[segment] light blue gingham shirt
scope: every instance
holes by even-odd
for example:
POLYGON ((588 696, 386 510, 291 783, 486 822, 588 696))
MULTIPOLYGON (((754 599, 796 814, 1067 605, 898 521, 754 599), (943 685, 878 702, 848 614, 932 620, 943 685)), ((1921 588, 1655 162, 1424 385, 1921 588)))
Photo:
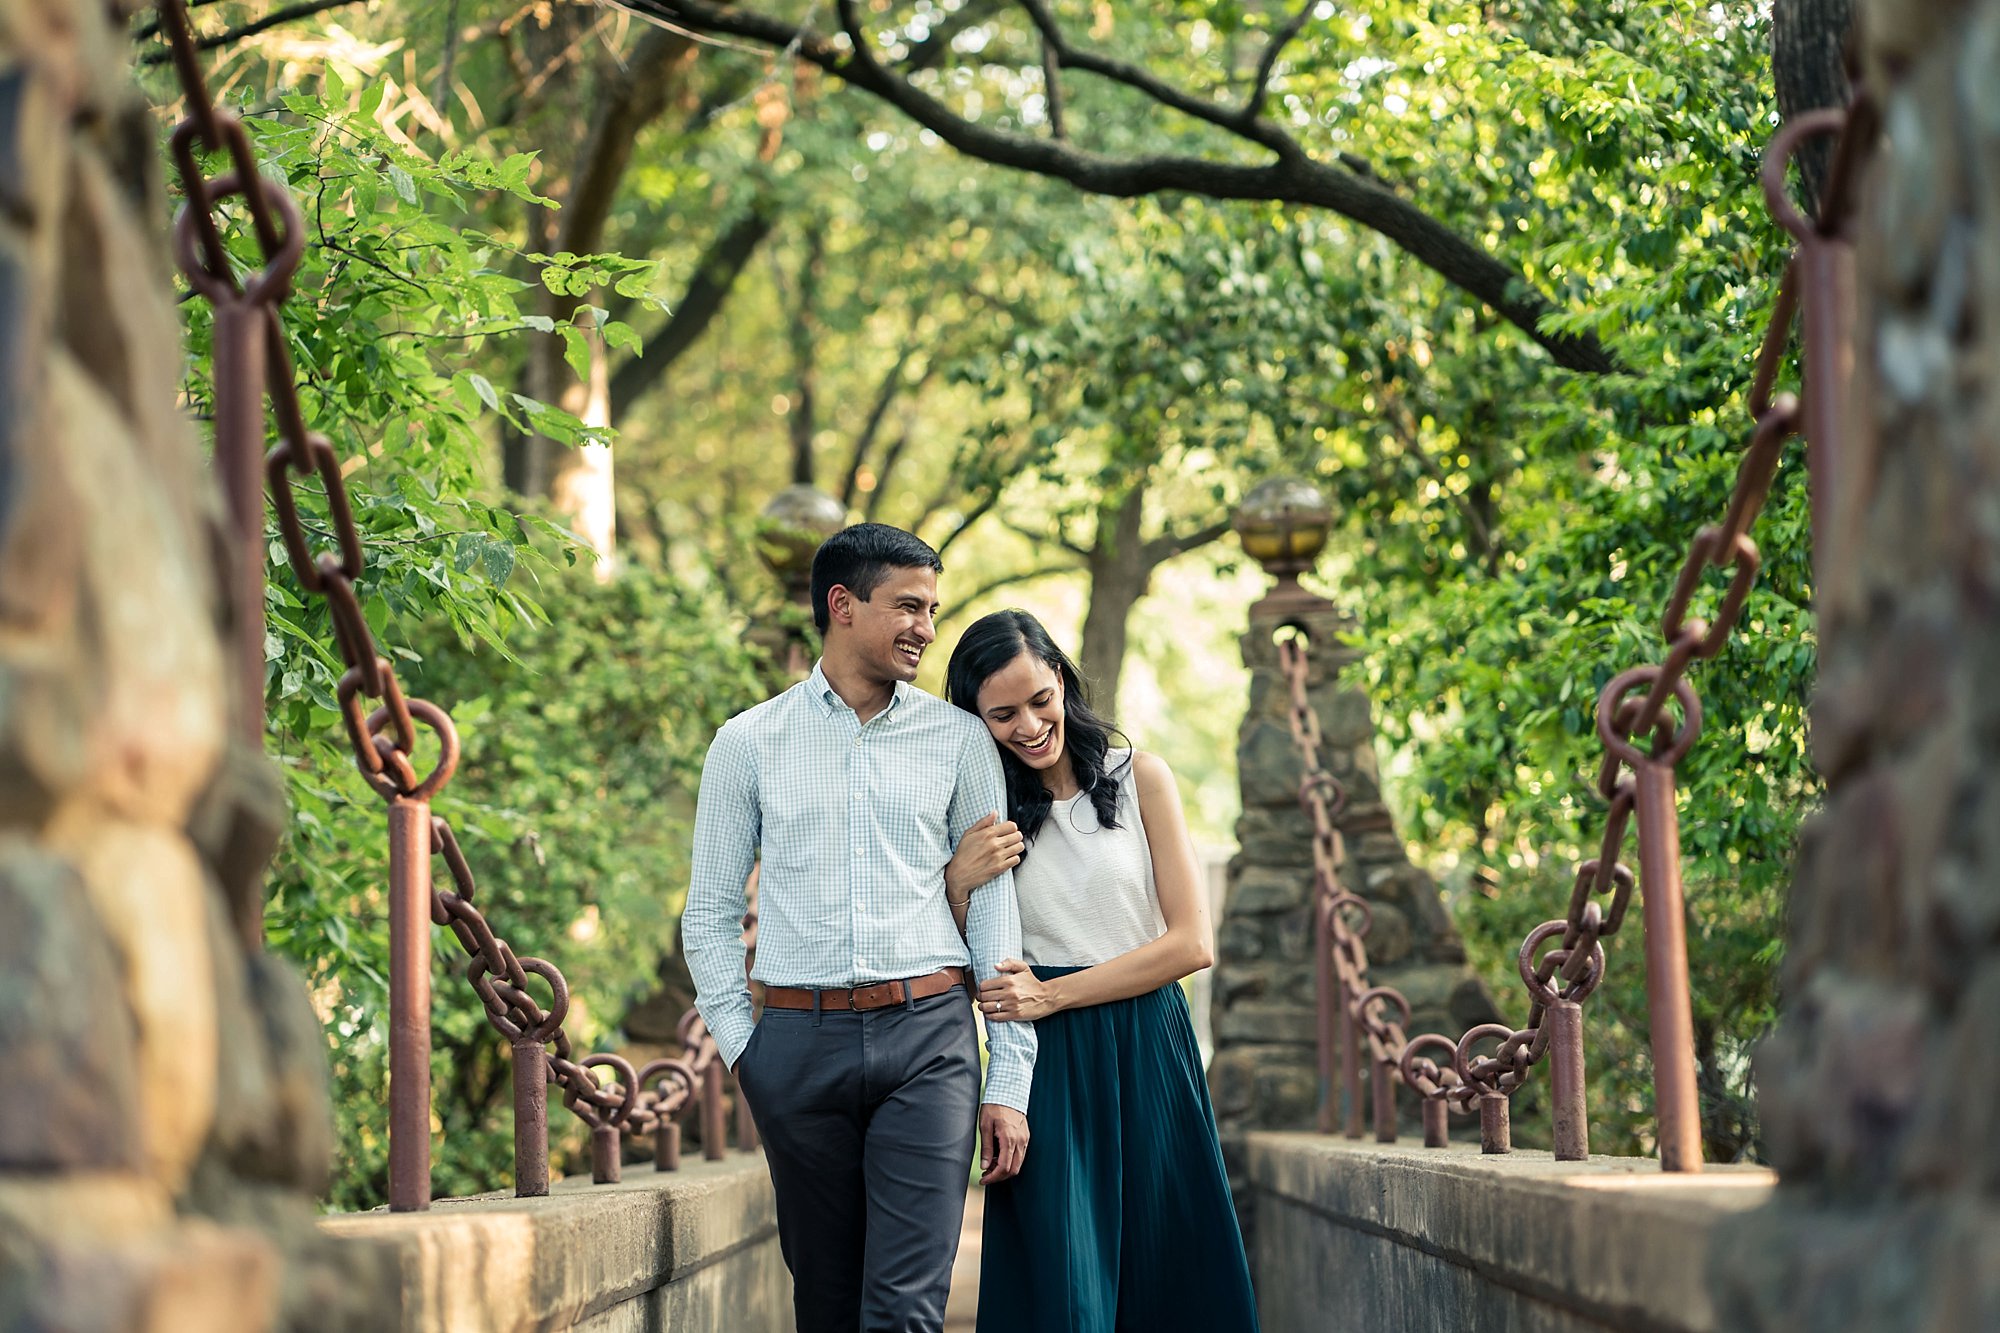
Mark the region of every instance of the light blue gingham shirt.
MULTIPOLYGON (((987 814, 1005 815, 1005 789, 997 753, 985 727, 970 714, 907 683, 897 683, 891 703, 865 722, 838 696, 817 663, 809 679, 727 721, 710 746, 702 777, 694 832, 691 877, 682 923, 683 950, 696 986, 696 1005, 732 1069, 754 1028, 740 935, 747 875, 762 848, 755 980, 772 985, 837 989, 969 965, 980 980, 994 975, 998 962, 1021 953, 1021 927, 1011 872, 972 894, 965 939, 960 939, 944 897, 944 868, 965 829, 987 814)), ((1026 1111, 1037 1044, 1031 1023, 990 1024, 984 1101, 1026 1111)))

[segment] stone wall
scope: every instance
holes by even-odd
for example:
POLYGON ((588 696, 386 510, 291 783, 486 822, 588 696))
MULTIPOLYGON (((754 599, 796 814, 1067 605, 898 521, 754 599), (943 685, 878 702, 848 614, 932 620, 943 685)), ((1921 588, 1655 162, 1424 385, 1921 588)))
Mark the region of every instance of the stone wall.
POLYGON ((312 1230, 313 1197, 325 1179, 331 1143, 321 1031, 297 976, 243 942, 230 904, 254 903, 282 812, 274 773, 242 736, 229 665, 221 507, 177 398, 183 360, 165 262, 165 207, 156 124, 129 86, 128 6, 78 0, 13 0, 0 6, 0 1014, 0 1327, 13 1331, 371 1329, 369 1257, 336 1255, 312 1230))
POLYGON ((722 1162, 690 1162, 673 1174, 632 1168, 622 1184, 595 1186, 582 1177, 558 1182, 549 1197, 523 1200, 502 1196, 438 1202, 429 1213, 374 1213, 327 1218, 321 1228, 340 1245, 372 1257, 389 1256, 396 1272, 394 1311, 375 1326, 379 1333, 548 1333, 575 1328, 590 1333, 627 1333, 664 1329, 713 1330, 717 1333, 787 1333, 792 1327, 791 1286, 776 1239, 774 1200, 763 1156, 734 1154, 722 1162))
MULTIPOLYGON (((1371 708, 1359 674, 1360 652, 1341 643, 1353 622, 1330 603, 1315 598, 1254 606, 1241 651, 1251 674, 1250 695, 1237 751, 1243 810, 1237 826, 1240 850, 1230 865, 1229 886, 1218 928, 1212 1016, 1215 1047, 1209 1078, 1239 1204, 1245 1199, 1243 1134, 1252 1129, 1310 1129, 1317 1117, 1316 985, 1310 900, 1313 876, 1312 825, 1297 801, 1302 762, 1288 723, 1291 700, 1272 635, 1283 624, 1297 624, 1310 641, 1308 692, 1322 727, 1321 762, 1347 789, 1348 803, 1338 821, 1346 841, 1345 883, 1370 902, 1374 915, 1367 946, 1373 979, 1399 988, 1413 1005, 1411 1033, 1440 1030, 1454 1035, 1495 1017, 1491 1000, 1465 961, 1464 947, 1431 876, 1410 863, 1379 789, 1371 708)), ((1414 1126, 1417 1111, 1414 1096, 1406 1093, 1402 1111, 1414 1126)))
POLYGON ((1248 1158, 1259 1221, 1252 1257, 1263 1333, 1318 1333, 1332 1329, 1393 1333, 1734 1333, 1738 1329, 1707 1296, 1705 1280, 1711 1248, 1730 1222, 1770 1197, 1772 1173, 1756 1167, 1712 1167, 1697 1176, 1665 1175, 1654 1159, 1598 1157, 1586 1162, 1558 1163, 1539 1151, 1487 1157, 1468 1144, 1437 1150, 1357 1144, 1320 1136, 1257 1134, 1250 1136, 1248 1158))
POLYGON ((1834 463, 1829 540, 1818 553, 1822 675, 1813 707, 1814 754, 1829 784, 1826 808, 1805 836, 1791 899, 1782 1024, 1756 1066, 1767 1146, 1785 1181, 1774 1207, 1747 1219, 1719 1259, 1715 1278, 1732 1327, 1752 1332, 2000 1328, 2000 1138, 1992 1131, 2000 1090, 2000 582, 2000 44, 2000 0, 1866 0, 1860 5, 1862 81, 1879 99, 1886 137, 1860 195, 1855 369, 1846 447, 1834 463))

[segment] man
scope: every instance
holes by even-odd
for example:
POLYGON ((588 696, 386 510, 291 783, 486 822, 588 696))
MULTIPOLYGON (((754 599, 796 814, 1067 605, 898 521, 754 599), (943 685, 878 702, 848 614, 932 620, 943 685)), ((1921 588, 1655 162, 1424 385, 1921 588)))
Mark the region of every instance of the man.
POLYGON ((815 553, 811 589, 824 652, 808 680, 728 721, 710 746, 700 789, 683 938, 701 1012, 755 1113, 775 1187, 781 1248, 793 1276, 799 1333, 938 1333, 958 1239, 976 1124, 984 1182, 1016 1175, 1029 1138, 1025 1116, 1036 1046, 1030 1024, 993 1025, 984 1099, 966 967, 983 979, 1020 950, 1020 924, 1010 873, 973 894, 963 941, 944 899, 943 870, 964 830, 988 814, 1005 817, 1004 782, 995 748, 977 719, 913 686, 922 655, 934 639, 939 556, 913 534, 868 523, 838 532, 815 553), (761 846, 756 979, 766 985, 763 1017, 753 1025, 740 932, 746 877, 761 846))

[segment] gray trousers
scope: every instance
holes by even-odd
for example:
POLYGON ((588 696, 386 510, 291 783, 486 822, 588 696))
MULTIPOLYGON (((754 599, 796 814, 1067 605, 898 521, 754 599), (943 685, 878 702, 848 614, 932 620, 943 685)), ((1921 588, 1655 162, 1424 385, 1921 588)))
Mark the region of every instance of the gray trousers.
POLYGON ((774 1185, 781 1249, 794 1281, 796 1327, 800 1333, 940 1333, 961 1228, 975 1137, 980 1070, 972 1009, 962 988, 907 1004, 863 1012, 766 1009, 735 1069, 762 1139, 774 1185))

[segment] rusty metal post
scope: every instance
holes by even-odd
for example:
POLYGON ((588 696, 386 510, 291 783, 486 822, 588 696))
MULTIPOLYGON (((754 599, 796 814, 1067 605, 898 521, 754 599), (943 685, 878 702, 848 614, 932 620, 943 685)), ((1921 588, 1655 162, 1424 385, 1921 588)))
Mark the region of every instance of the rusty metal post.
POLYGON ((655 1131, 655 1171, 678 1171, 681 1163, 681 1128, 679 1124, 663 1114, 655 1131))
POLYGON ((426 1210, 430 1200, 430 1030, 431 824, 428 802, 398 797, 389 801, 390 867, 389 904, 390 950, 389 1091, 390 1109, 389 1198, 392 1211, 426 1210))
POLYGON ((1335 978, 1332 964, 1329 911, 1330 896, 1324 880, 1316 874, 1313 894, 1315 959, 1316 963, 1316 1032, 1319 1084, 1318 1133, 1333 1133, 1336 1118, 1333 1072, 1336 1040, 1334 998, 1335 978))
POLYGON ((1660 1159, 1664 1171, 1695 1172, 1701 1170, 1701 1133, 1696 1076, 1673 767, 1643 758, 1632 765, 1636 789, 1635 815, 1639 831, 1639 885, 1645 941, 1646 977, 1660 1159))
POLYGON ((735 1124, 738 1149, 745 1152, 755 1152, 760 1144, 752 1112, 739 1080, 732 1077, 731 1082, 735 1089, 733 1098, 735 1114, 735 1124))
POLYGON ((723 1068, 719 1052, 714 1052, 703 1072, 700 1099, 701 1104, 704 1159, 712 1161, 722 1160, 726 1155, 726 1120, 724 1104, 723 1068))
POLYGON ((1379 1059, 1374 1062, 1371 1076, 1372 1112, 1376 1142, 1381 1143, 1395 1143, 1398 1137, 1397 1109, 1395 1093, 1394 1062, 1379 1059))
POLYGON ((1554 1158, 1559 1161, 1582 1161, 1588 1159, 1588 1131, 1581 1004, 1559 998, 1548 1005, 1543 1020, 1550 1034, 1549 1053, 1552 1096, 1552 1133, 1554 1158))
POLYGON ((530 1034, 511 1042, 514 1098, 515 1181, 517 1197, 539 1197, 549 1193, 547 1101, 548 1078, 547 1053, 541 1041, 530 1034))
MULTIPOLYGON (((1364 1134, 1364 1117, 1362 1092, 1361 1047, 1363 1032, 1360 1024, 1350 1015, 1344 1013, 1340 1019, 1342 1083, 1344 1091, 1345 1113, 1344 1136, 1351 1139, 1361 1139, 1364 1134)), ((1343 1011, 1347 1007, 1342 996, 1343 1011)))
POLYGON ((620 1127, 616 1122, 593 1125, 591 1132, 592 1177, 595 1184, 618 1184, 621 1178, 622 1135, 620 1127))
POLYGON ((1509 1099, 1504 1093, 1489 1091, 1481 1094, 1478 1099, 1482 1154, 1502 1154, 1511 1152, 1511 1132, 1509 1099))
POLYGON ((1449 1146, 1449 1106, 1443 1097, 1426 1097, 1421 1101, 1425 1148, 1443 1148, 1449 1146))

